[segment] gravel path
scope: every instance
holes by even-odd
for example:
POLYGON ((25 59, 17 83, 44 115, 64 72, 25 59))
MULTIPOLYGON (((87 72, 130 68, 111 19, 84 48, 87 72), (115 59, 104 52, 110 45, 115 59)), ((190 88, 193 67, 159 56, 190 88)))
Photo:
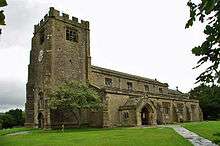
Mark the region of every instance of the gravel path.
POLYGON ((182 127, 179 125, 170 125, 166 127, 170 127, 172 128, 179 134, 189 141, 195 146, 219 146, 213 143, 209 140, 202 137, 188 130, 183 127, 182 127))

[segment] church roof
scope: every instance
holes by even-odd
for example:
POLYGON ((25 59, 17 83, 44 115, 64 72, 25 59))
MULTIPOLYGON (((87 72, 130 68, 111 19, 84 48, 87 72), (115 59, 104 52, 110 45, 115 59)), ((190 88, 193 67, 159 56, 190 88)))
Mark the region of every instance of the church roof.
POLYGON ((99 72, 100 72, 107 75, 115 76, 119 77, 133 80, 142 81, 155 84, 166 87, 168 87, 168 84, 167 83, 163 83, 153 79, 151 79, 144 77, 139 76, 126 73, 113 70, 100 67, 96 66, 92 66, 90 67, 94 70, 92 71, 99 72))

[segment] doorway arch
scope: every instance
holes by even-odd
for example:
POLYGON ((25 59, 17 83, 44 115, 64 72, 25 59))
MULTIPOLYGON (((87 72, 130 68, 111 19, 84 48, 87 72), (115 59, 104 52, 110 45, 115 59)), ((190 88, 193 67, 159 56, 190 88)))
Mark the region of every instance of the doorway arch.
POLYGON ((138 106, 136 110, 137 110, 137 126, 146 125, 156 125, 157 123, 156 124, 157 118, 157 112, 155 107, 152 101, 147 98, 142 98, 139 102, 138 106))
POLYGON ((141 111, 141 124, 144 125, 149 125, 150 124, 149 119, 150 121, 150 116, 149 111, 146 106, 144 106, 141 111))
POLYGON ((38 128, 39 128, 43 129, 44 127, 44 117, 42 113, 39 113, 38 116, 38 128))

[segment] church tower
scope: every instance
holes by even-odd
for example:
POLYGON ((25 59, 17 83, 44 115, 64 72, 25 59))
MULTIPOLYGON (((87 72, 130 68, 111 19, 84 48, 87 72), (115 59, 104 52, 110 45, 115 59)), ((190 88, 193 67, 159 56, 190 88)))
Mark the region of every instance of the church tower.
POLYGON ((51 88, 64 82, 74 80, 83 81, 88 82, 88 76, 91 65, 90 48, 90 37, 89 22, 81 20, 79 23, 78 18, 73 17, 70 19, 68 14, 62 13, 62 16, 60 12, 51 7, 49 11, 49 14, 45 15, 38 25, 35 25, 34 31, 34 35, 32 39, 32 47, 30 53, 30 63, 28 66, 28 81, 26 87, 26 120, 25 125, 28 127, 33 127, 50 128, 53 123, 51 120, 51 113, 47 103, 48 98, 47 96, 51 89, 51 88))

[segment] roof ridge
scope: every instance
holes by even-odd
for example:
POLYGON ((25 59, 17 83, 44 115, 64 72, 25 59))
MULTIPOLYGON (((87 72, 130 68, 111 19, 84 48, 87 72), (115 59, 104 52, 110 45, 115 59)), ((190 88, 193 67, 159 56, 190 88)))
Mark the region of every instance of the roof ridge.
POLYGON ((94 69, 103 70, 103 71, 112 72, 116 74, 118 74, 131 77, 139 79, 138 78, 140 79, 147 80, 151 82, 162 84, 169 86, 168 85, 167 83, 163 83, 156 80, 144 77, 140 76, 127 73, 119 71, 114 70, 101 67, 92 65, 91 67, 94 69))

